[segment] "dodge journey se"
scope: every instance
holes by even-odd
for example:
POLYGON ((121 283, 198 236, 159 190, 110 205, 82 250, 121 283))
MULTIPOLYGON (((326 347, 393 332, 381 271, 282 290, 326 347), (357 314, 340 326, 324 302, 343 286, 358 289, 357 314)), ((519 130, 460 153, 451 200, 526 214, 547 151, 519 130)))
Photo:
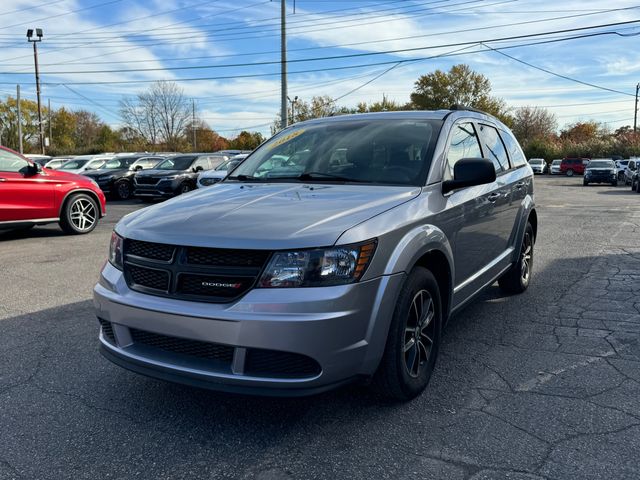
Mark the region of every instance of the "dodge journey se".
POLYGON ((494 281, 507 293, 524 292, 530 281, 537 228, 532 171, 512 133, 498 119, 478 111, 458 107, 451 110, 377 113, 317 119, 290 126, 260 146, 220 183, 129 214, 117 224, 111 237, 110 253, 94 291, 94 304, 101 327, 99 340, 103 356, 122 367, 157 378, 223 391, 269 395, 308 395, 361 379, 392 398, 411 400, 425 388, 434 369, 445 321, 494 281))

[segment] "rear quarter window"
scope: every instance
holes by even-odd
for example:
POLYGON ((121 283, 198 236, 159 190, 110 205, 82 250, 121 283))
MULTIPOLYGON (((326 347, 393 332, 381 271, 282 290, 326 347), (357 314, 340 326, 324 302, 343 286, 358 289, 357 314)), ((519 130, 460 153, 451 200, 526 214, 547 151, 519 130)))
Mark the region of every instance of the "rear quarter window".
POLYGON ((527 161, 525 157, 523 152, 514 136, 509 132, 504 131, 500 131, 500 134, 508 153, 513 168, 517 168, 527 164, 527 161))

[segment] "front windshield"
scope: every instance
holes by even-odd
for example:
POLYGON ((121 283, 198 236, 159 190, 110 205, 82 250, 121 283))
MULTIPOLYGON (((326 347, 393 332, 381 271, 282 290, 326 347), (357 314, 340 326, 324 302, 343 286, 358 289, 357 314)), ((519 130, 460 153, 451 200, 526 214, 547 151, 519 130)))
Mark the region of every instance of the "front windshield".
POLYGON ((81 168, 90 160, 86 159, 83 159, 85 160, 71 160, 64 163, 60 168, 62 170, 73 170, 81 168))
POLYGON ((613 161, 606 161, 608 160, 599 161, 595 160, 597 161, 593 161, 589 162, 588 168, 590 169, 595 168, 614 168, 614 164, 613 161))
POLYGON ((557 166, 555 165, 560 165, 562 161, 563 160, 554 160, 552 163, 552 165, 557 166))
POLYGON ((154 168, 161 170, 185 170, 189 168, 195 159, 197 157, 191 156, 181 156, 177 157, 170 158, 164 161, 154 168))
POLYGON ((542 160, 540 159, 531 159, 529 163, 533 165, 538 165, 542 163, 542 160))
POLYGON ((264 144, 234 170, 230 180, 266 181, 303 181, 346 182, 403 185, 424 185, 441 124, 439 120, 392 119, 371 119, 353 120, 349 119, 305 125, 288 129, 275 136, 264 144))
POLYGON ((104 164, 105 166, 105 161, 103 160, 93 160, 88 163, 86 168, 89 169, 98 169, 103 168, 104 164))

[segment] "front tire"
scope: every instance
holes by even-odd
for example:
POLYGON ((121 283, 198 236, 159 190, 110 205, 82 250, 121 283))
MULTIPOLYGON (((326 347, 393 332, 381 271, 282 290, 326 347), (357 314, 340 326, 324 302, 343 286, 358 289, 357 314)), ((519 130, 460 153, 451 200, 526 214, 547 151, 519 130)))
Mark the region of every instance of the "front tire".
POLYGON ((517 261, 498 281, 500 288, 505 292, 514 294, 523 293, 528 287, 532 273, 534 248, 535 239, 533 228, 529 221, 527 224, 520 248, 520 252, 517 261))
POLYGON ((567 169, 566 176, 571 177, 574 175, 574 171, 571 169, 569 169, 568 171, 567 169))
POLYGON ((410 272, 400 293, 392 319, 382 360, 374 376, 373 386, 380 394, 397 400, 406 401, 416 397, 425 389, 431 377, 436 361, 440 343, 442 324, 442 313, 439 286, 434 276, 427 268, 417 266, 410 272))
POLYGON ((130 182, 126 180, 122 180, 115 183, 114 188, 116 196, 119 200, 126 200, 130 199, 133 195, 133 190, 132 186, 130 182))
POLYGON ((588 186, 589 184, 589 182, 585 181, 583 181, 583 186, 588 186))
POLYGON ((62 211, 59 224, 63 231, 68 234, 85 234, 94 230, 98 223, 100 212, 97 202, 87 194, 74 194, 69 197, 65 203, 62 211))
POLYGON ((187 193, 193 190, 193 188, 191 184, 187 182, 181 184, 178 190, 179 194, 182 194, 187 193))

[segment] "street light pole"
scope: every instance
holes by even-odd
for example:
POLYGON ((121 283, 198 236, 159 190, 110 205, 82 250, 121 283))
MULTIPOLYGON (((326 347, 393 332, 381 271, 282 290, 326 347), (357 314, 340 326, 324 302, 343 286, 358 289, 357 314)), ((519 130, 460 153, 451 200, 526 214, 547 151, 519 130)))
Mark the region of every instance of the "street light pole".
POLYGON ((286 128, 288 124, 287 111, 287 68, 286 37, 286 0, 281 0, 281 125, 282 129, 286 128))
POLYGON ((636 86, 635 102, 634 119, 634 133, 636 133, 637 127, 637 123, 638 103, 638 97, 640 89, 640 84, 639 82, 636 86))
POLYGON ((27 29, 27 37, 29 42, 33 44, 36 83, 36 87, 38 111, 39 136, 40 144, 40 149, 42 154, 45 154, 44 135, 42 119, 41 94, 38 62, 37 43, 42 40, 43 32, 41 28, 35 28, 36 38, 34 38, 34 29, 27 29))
POLYGON ((19 151, 20 154, 23 154, 23 148, 22 127, 21 108, 21 104, 20 85, 16 85, 17 101, 17 119, 19 151))

